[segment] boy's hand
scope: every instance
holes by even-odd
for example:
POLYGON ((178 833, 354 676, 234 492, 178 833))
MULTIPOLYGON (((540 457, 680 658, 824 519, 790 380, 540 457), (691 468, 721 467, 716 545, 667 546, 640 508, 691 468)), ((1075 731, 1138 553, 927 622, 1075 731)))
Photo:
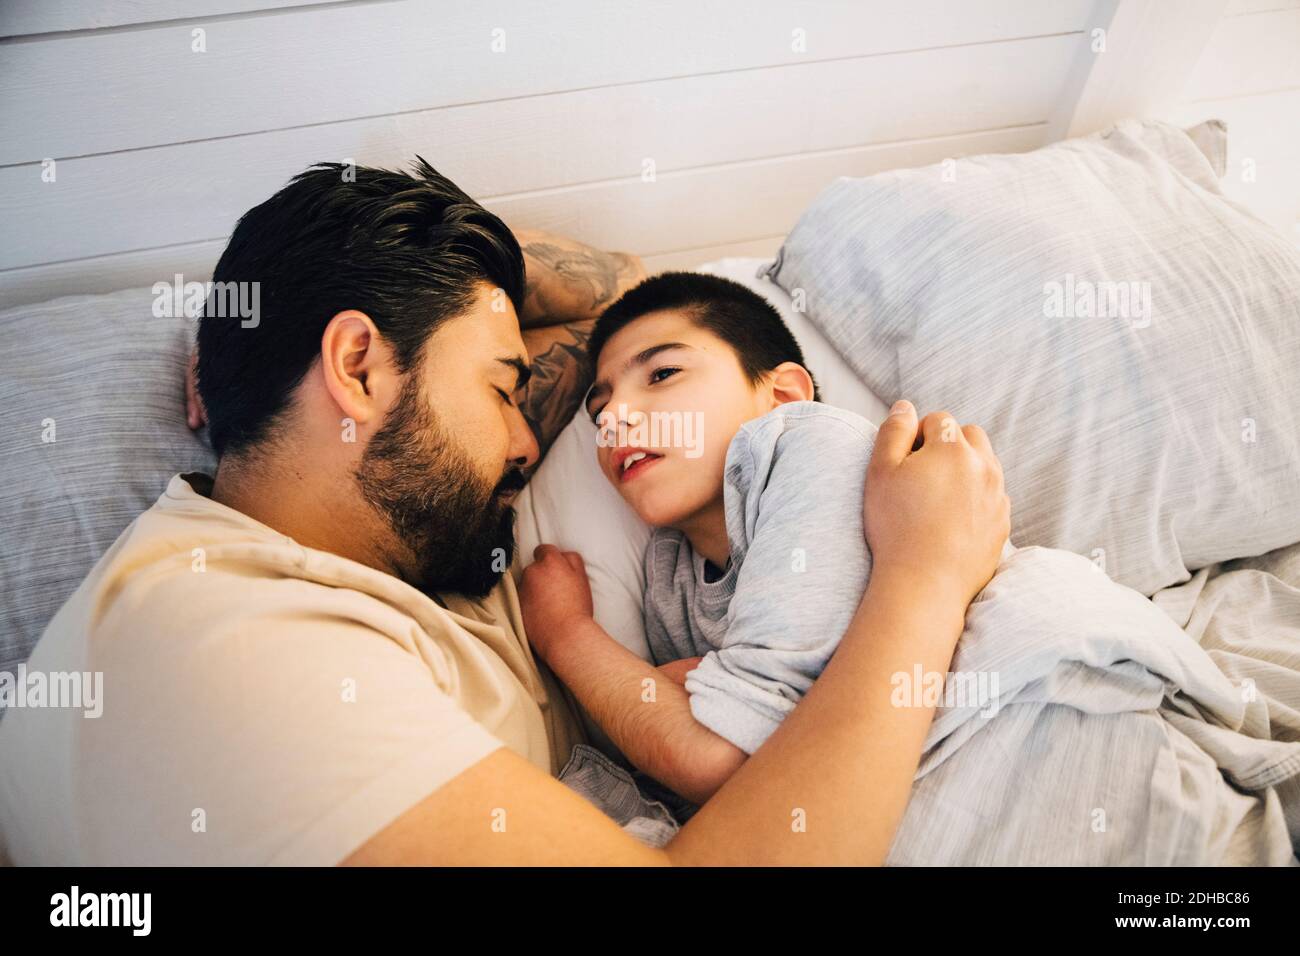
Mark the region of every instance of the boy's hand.
POLYGON ((664 675, 675 682, 684 685, 687 675, 699 666, 703 658, 698 657, 687 658, 671 661, 656 668, 664 675))
POLYGON ((519 590, 520 605, 527 637, 535 652, 544 660, 548 660, 553 649, 569 635, 575 633, 581 624, 593 618, 593 605, 589 582, 581 555, 576 552, 562 552, 552 544, 542 544, 535 549, 533 562, 523 572, 519 590))

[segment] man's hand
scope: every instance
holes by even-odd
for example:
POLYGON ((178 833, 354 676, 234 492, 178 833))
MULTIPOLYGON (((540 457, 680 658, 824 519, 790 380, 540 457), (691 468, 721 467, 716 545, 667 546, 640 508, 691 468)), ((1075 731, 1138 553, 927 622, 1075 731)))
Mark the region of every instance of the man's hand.
POLYGON ((200 428, 206 423, 206 412, 197 388, 197 371, 198 353, 196 347, 191 354, 186 373, 185 384, 186 419, 188 426, 193 430, 200 428))
POLYGON ((879 571, 900 572, 927 588, 938 586, 949 591, 964 608, 992 577, 1010 529, 1010 504, 1004 488, 1002 468, 983 430, 972 424, 960 428, 949 412, 933 412, 918 423, 916 410, 910 402, 900 401, 880 426, 868 472, 864 510, 865 532, 874 560, 873 580, 879 571))
POLYGON ((581 624, 593 618, 593 605, 589 582, 581 555, 576 552, 562 552, 555 545, 541 544, 534 551, 534 562, 524 570, 519 589, 519 597, 526 635, 536 654, 546 661, 567 635, 575 633, 581 624))

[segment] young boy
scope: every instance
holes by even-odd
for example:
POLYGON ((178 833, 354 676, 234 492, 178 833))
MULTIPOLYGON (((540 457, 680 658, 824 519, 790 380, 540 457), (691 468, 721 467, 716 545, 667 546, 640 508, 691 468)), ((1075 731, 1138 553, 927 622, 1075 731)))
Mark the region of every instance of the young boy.
MULTIPOLYGON (((646 551, 645 624, 656 668, 612 640, 591 617, 590 596, 571 586, 529 595, 526 569, 521 607, 528 639, 637 770, 629 773, 587 744, 576 747, 560 778, 644 842, 667 843, 696 804, 703 804, 787 717, 824 668, 854 613, 871 569, 863 520, 867 471, 876 429, 859 417, 822 404, 798 348, 774 310, 749 290, 714 277, 669 274, 632 288, 599 319, 589 345, 597 366, 586 409, 601 428, 598 464, 622 496, 653 529, 646 551)), ((1204 821, 1252 818, 1263 812, 1243 792, 1262 779, 1258 767, 1296 766, 1267 735, 1268 715, 1248 718, 1242 691, 1195 640, 1142 594, 1115 583, 1082 555, 1048 547, 1014 548, 1007 542, 997 572, 968 608, 951 681, 944 679, 915 786, 886 863, 905 865, 1071 862, 1094 865, 1161 859, 1222 860, 1226 830, 1204 821), (1096 837, 1097 786, 1104 787, 1110 838, 1096 837), (1249 784, 1230 768, 1250 766, 1249 784), (1034 799, 1013 798, 1021 784, 1034 799)), ((984 441, 982 432, 939 415, 922 421, 922 445, 984 441)), ((578 556, 538 553, 541 580, 578 584, 578 556)), ((1281 814, 1273 814, 1270 836, 1247 838, 1289 860, 1291 846, 1281 814)), ((891 704, 912 707, 929 678, 917 669, 910 691, 891 682, 891 704)))
MULTIPOLYGON (((602 725, 638 769, 694 804, 705 801, 778 726, 823 670, 858 605, 871 565, 862 525, 865 477, 875 435, 874 425, 855 414, 823 404, 799 347, 774 308, 753 291, 729 280, 701 274, 668 273, 643 282, 610 307, 596 324, 589 347, 597 372, 585 406, 598 428, 598 462, 604 474, 641 518, 654 528, 645 556, 645 630, 655 665, 682 661, 686 695, 659 690, 650 709, 640 696, 620 702, 627 712, 602 725)), ((594 753, 577 754, 561 778, 603 806, 627 802, 626 774, 615 779, 613 763, 593 768, 594 753)))

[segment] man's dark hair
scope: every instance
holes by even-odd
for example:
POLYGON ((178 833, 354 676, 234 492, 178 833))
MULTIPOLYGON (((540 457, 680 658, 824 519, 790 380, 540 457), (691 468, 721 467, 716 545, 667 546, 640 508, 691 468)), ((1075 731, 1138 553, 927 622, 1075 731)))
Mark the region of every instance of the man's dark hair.
POLYGON ((419 367, 425 343, 440 324, 470 308, 480 281, 504 291, 519 311, 524 297, 524 261, 517 241, 506 225, 417 155, 414 174, 333 163, 317 163, 240 219, 213 273, 213 283, 258 283, 256 322, 219 314, 210 295, 198 332, 198 389, 207 413, 211 442, 218 456, 248 448, 263 440, 289 403, 292 393, 319 355, 322 334, 334 314, 353 308, 369 316, 395 354, 401 374, 419 367))
MULTIPOLYGON (((688 313, 694 324, 713 333, 733 349, 749 382, 756 385, 764 375, 783 362, 793 361, 807 368, 800 348, 775 307, 760 295, 743 285, 727 279, 702 273, 667 272, 646 280, 627 292, 607 309, 596 322, 589 343, 589 354, 593 368, 603 347, 614 334, 636 319, 660 310, 680 310, 688 313)), ((816 381, 809 369, 814 387, 814 400, 821 401, 816 381)))

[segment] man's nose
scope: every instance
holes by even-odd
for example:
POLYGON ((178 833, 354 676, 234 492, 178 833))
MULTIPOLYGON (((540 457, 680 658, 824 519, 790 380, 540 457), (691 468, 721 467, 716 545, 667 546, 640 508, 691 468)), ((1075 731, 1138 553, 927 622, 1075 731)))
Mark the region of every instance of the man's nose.
POLYGON ((515 409, 508 453, 509 460, 522 469, 527 469, 533 466, 538 460, 540 453, 539 445, 531 427, 518 409, 515 409))

